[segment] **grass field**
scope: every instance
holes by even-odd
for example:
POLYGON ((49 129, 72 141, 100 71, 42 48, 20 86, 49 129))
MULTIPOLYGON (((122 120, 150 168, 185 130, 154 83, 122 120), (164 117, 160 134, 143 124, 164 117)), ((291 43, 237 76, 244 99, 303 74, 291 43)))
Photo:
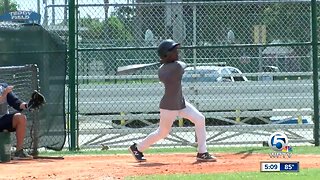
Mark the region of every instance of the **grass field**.
MULTIPOLYGON (((280 172, 282 173, 274 172, 252 172, 230 173, 201 174, 185 174, 163 175, 156 175, 144 176, 128 177, 125 179, 187 179, 185 180, 192 179, 243 179, 264 179, 268 180, 275 179, 288 179, 292 180, 297 179, 318 179, 320 174, 320 169, 300 169, 300 172, 280 172)), ((225 148, 209 148, 209 151, 213 153, 237 153, 242 154, 249 153, 264 153, 266 154, 271 152, 269 147, 227 147, 225 148)), ((111 149, 106 151, 98 150, 86 150, 74 152, 67 151, 55 152, 41 152, 40 155, 52 156, 77 155, 82 154, 80 155, 94 154, 92 155, 107 154, 128 154, 128 150, 113 150, 111 149)), ((163 154, 168 153, 182 153, 195 152, 195 148, 152 148, 145 153, 151 154, 155 154, 159 153, 163 154)), ((311 146, 305 146, 301 147, 293 147, 293 154, 320 155, 320 148, 311 146)))
POLYGON ((207 174, 201 174, 185 175, 181 174, 171 175, 161 175, 143 176, 131 177, 125 178, 129 180, 135 179, 138 180, 154 179, 159 180, 175 179, 192 180, 196 179, 207 180, 224 180, 228 179, 233 180, 241 180, 245 179, 256 180, 299 180, 318 179, 320 174, 320 169, 304 169, 299 172, 294 173, 292 172, 288 173, 264 172, 253 172, 233 173, 229 173, 207 174))

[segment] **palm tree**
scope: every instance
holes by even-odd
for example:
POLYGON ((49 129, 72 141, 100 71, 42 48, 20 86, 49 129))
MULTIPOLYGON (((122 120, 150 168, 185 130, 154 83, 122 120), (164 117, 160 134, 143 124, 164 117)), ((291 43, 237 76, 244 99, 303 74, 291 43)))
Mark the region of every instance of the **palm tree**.
POLYGON ((67 21, 68 11, 68 0, 65 0, 65 1, 64 5, 65 3, 64 10, 64 15, 63 24, 66 25, 67 25, 67 21))
POLYGON ((2 13, 6 13, 9 12, 9 0, 4 0, 4 12, 2 13))
POLYGON ((109 4, 109 0, 104 0, 104 6, 105 18, 106 22, 108 18, 108 16, 109 4))
POLYGON ((11 11, 15 11, 17 10, 17 6, 18 6, 16 2, 15 1, 7 0, 0 0, 0 14, 3 14, 11 11))

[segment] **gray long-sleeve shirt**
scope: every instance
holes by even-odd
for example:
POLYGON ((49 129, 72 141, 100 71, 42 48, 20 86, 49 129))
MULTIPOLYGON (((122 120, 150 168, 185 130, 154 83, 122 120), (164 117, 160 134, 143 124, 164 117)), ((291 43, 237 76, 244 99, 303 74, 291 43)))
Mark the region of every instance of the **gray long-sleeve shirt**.
MULTIPOLYGON (((18 111, 22 111, 22 109, 20 109, 20 104, 24 101, 22 101, 12 92, 8 93, 5 100, 0 102, 0 117, 4 115, 9 113, 8 105, 12 107, 18 111)), ((2 94, 2 93, 7 86, 8 88, 8 84, 4 83, 0 83, 0 94, 2 94)))
POLYGON ((160 102, 160 107, 161 109, 174 110, 180 110, 185 108, 185 101, 182 92, 182 88, 181 81, 184 71, 183 63, 179 62, 180 61, 176 61, 174 62, 168 63, 161 65, 158 71, 158 76, 161 82, 164 84, 165 88, 165 93, 160 102))

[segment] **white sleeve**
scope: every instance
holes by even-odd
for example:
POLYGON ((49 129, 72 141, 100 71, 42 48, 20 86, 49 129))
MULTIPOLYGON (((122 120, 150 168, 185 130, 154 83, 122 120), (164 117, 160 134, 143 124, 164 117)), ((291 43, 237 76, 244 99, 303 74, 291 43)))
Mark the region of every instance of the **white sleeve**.
POLYGON ((184 70, 187 66, 187 64, 181 61, 177 61, 181 66, 184 70))

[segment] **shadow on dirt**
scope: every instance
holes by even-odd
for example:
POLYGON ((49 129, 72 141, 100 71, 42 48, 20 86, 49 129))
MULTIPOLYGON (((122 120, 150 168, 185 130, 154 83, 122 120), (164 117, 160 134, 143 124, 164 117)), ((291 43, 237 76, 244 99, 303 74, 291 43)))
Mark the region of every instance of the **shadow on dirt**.
POLYGON ((166 163, 141 163, 135 166, 138 167, 153 167, 158 166, 169 165, 166 163))
POLYGON ((244 154, 243 155, 241 158, 242 159, 244 159, 251 155, 253 154, 251 153, 253 153, 260 150, 265 150, 265 148, 262 148, 258 149, 253 149, 242 151, 241 151, 233 154, 238 155, 244 154))

